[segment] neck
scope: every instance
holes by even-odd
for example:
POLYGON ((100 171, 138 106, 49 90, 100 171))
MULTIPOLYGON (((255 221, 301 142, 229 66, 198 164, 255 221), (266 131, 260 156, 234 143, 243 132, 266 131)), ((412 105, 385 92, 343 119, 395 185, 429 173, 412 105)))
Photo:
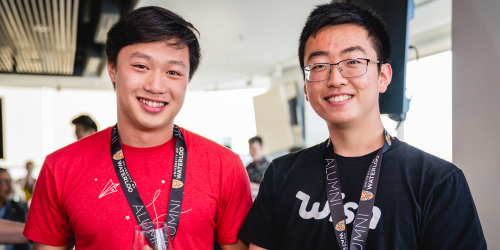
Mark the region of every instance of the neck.
POLYGON ((258 162, 262 160, 263 156, 259 156, 261 157, 254 159, 254 162, 258 162))
POLYGON ((157 129, 151 130, 144 130, 138 129, 134 127, 127 123, 121 123, 118 120, 118 135, 120 142, 126 145, 134 147, 142 148, 146 148, 158 146, 163 144, 170 140, 173 136, 173 123, 163 127, 157 129))
POLYGON ((347 157, 352 157, 363 156, 381 148, 384 144, 384 140, 383 133, 384 129, 379 114, 375 119, 371 119, 371 121, 364 121, 354 125, 349 123, 349 126, 338 126, 333 124, 327 123, 331 140, 336 154, 347 157))
POLYGON ((2 200, 4 199, 0 200, 0 207, 2 207, 6 205, 6 200, 2 200))

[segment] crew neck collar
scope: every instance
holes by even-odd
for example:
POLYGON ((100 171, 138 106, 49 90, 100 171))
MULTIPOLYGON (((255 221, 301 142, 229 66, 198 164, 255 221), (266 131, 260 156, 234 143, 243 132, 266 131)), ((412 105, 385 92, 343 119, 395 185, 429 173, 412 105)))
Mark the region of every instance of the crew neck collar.
MULTIPOLYGON (((335 155, 337 159, 336 159, 339 165, 345 165, 349 166, 361 164, 372 161, 379 149, 376 150, 366 155, 355 157, 346 157, 339 155, 335 154, 335 155)), ((392 144, 388 151, 385 152, 384 155, 389 153, 402 144, 402 142, 396 137, 392 137, 392 144)), ((328 144, 329 139, 326 139, 320 146, 321 152, 323 152, 326 148, 328 144)))
POLYGON ((142 148, 135 147, 120 143, 125 154, 140 155, 152 155, 163 152, 170 152, 167 150, 171 150, 174 148, 176 140, 173 136, 170 140, 163 144, 154 147, 142 148))
POLYGON ((362 165, 370 163, 374 158, 380 149, 378 149, 368 154, 362 156, 352 157, 346 157, 336 154, 335 155, 338 165, 353 166, 358 165, 362 165))
MULTIPOLYGON (((143 148, 130 146, 120 142, 120 144, 123 150, 126 155, 152 155, 160 153, 168 152, 173 151, 173 150, 175 146, 176 140, 175 136, 172 136, 168 141, 160 145, 152 147, 143 148)), ((108 130, 109 130, 107 134, 108 138, 108 140, 111 140, 111 131, 113 127, 109 127, 108 130)))

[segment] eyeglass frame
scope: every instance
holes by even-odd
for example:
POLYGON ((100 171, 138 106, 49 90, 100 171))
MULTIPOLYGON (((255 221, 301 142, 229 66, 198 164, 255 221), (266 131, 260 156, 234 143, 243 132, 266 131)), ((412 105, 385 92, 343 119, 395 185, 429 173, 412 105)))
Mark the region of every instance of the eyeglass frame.
POLYGON ((322 81, 327 80, 330 78, 331 73, 332 69, 331 71, 332 66, 338 65, 339 71, 343 77, 348 78, 352 78, 362 76, 366 74, 368 69, 368 63, 372 62, 375 63, 380 64, 381 62, 377 60, 368 59, 364 58, 349 58, 351 59, 346 59, 334 64, 324 63, 316 63, 307 65, 301 68, 304 74, 304 76, 306 76, 305 69, 307 67, 309 67, 313 65, 321 64, 325 65, 329 64, 330 66, 329 73, 328 77, 322 80, 318 80, 312 81, 307 79, 307 76, 306 79, 307 81, 314 82, 318 82, 322 81), (365 60, 367 63, 366 71, 363 74, 355 76, 351 76, 347 77, 343 75, 342 69, 339 64, 345 61, 349 61, 350 60, 365 60))

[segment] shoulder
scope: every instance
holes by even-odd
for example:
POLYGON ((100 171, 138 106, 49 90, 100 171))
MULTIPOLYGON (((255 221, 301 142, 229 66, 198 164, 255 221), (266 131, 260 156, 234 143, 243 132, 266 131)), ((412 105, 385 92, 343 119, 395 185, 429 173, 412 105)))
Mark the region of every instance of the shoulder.
POLYGON ((271 172, 274 177, 276 182, 279 183, 280 181, 275 178, 283 179, 284 177, 297 171, 300 171, 309 166, 322 166, 323 154, 327 142, 326 141, 319 144, 306 148, 302 150, 273 159, 267 170, 271 172))
POLYGON ((422 177, 426 183, 432 182, 434 185, 438 185, 450 177, 462 172, 457 166, 452 163, 424 151, 408 144, 397 139, 394 139, 394 144, 392 148, 384 154, 383 163, 388 160, 388 164, 392 165, 404 173, 422 177))
POLYGON ((204 155, 211 158, 215 158, 224 159, 225 161, 229 160, 233 160, 241 162, 241 160, 238 155, 229 149, 211 140, 183 128, 180 128, 186 141, 187 151, 194 151, 197 153, 194 155, 204 155))
POLYGON ((103 130, 86 137, 70 144, 57 150, 50 154, 46 157, 45 162, 50 165, 56 162, 58 163, 62 163, 66 161, 73 161, 78 158, 82 159, 96 157, 96 153, 97 154, 104 152, 109 154, 109 150, 103 151, 103 148, 110 148, 110 136, 112 127, 103 130))

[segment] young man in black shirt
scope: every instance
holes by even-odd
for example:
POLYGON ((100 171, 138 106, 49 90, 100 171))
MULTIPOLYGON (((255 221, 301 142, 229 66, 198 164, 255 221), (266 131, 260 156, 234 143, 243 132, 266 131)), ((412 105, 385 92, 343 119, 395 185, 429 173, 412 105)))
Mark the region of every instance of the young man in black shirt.
POLYGON ((442 249, 486 249, 486 244, 474 203, 463 173, 453 164, 426 153, 386 134, 381 121, 378 102, 379 94, 385 92, 392 78, 390 39, 384 23, 373 11, 349 4, 332 3, 318 6, 310 15, 300 37, 299 58, 305 79, 304 94, 316 113, 327 122, 330 138, 321 144, 274 160, 268 168, 255 201, 238 236, 248 241, 251 249, 442 249))

